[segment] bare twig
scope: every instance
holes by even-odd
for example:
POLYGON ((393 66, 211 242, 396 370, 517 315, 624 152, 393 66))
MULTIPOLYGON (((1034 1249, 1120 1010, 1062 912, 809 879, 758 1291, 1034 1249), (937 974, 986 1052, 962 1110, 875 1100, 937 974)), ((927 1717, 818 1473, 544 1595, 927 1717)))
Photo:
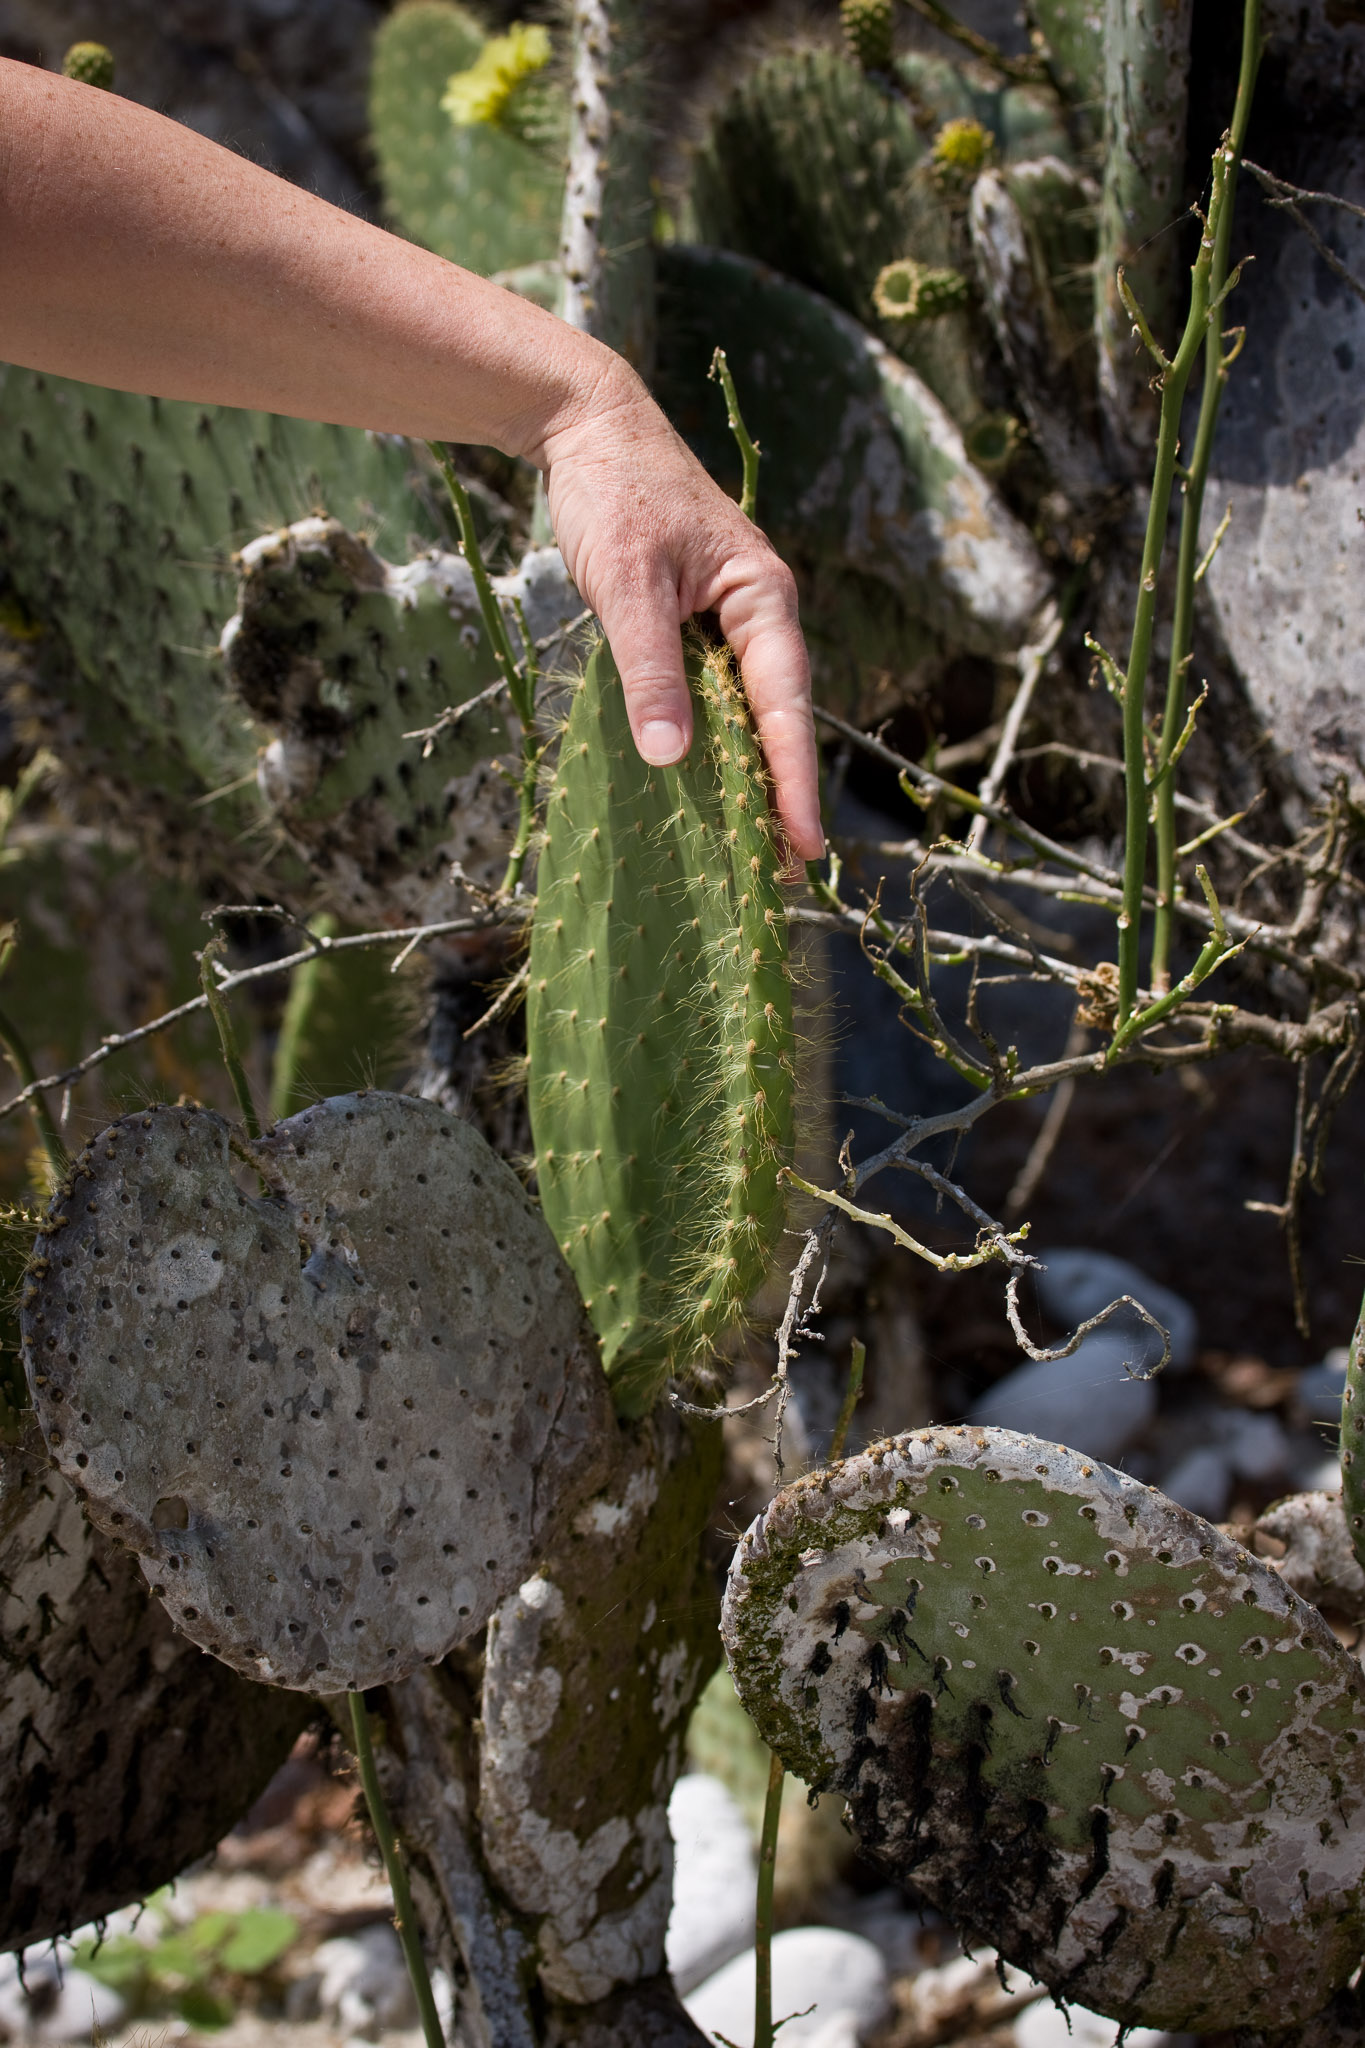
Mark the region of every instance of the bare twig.
POLYGON ((1247 168, 1270 196, 1270 205, 1287 212, 1331 271, 1361 300, 1365 303, 1365 284, 1352 273, 1321 236, 1302 212, 1300 207, 1305 203, 1325 204, 1365 220, 1365 209, 1336 195, 1294 187, 1249 160, 1244 160, 1247 168))
MULTIPOLYGON (((1043 631, 1037 640, 1020 650, 1018 661, 1020 681, 1006 716, 991 765, 981 782, 978 794, 983 802, 994 804, 1002 793, 1014 756, 1020 732, 1046 664, 1060 637, 1064 622, 1061 611, 1050 605, 1043 631)), ((972 822, 967 842, 970 852, 981 850, 989 820, 979 812, 972 822)))

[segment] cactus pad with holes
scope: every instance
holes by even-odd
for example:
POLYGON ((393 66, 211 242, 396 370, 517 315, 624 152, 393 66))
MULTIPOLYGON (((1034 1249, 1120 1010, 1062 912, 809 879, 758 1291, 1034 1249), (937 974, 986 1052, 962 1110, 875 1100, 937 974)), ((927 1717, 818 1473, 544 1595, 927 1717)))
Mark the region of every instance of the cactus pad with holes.
POLYGON ((161 1107, 121 1118, 91 1144, 56 1197, 21 1307, 26 1367, 48 1449, 99 1527, 135 1552, 175 1626, 245 1675, 318 1693, 390 1681, 469 1636, 525 1574, 562 1515, 596 1479, 609 1412, 601 1373, 572 1280, 520 1182, 468 1125, 418 1098, 371 1092, 329 1099, 292 1118, 248 1149, 211 1110, 161 1107), (254 1194, 247 1153, 272 1192, 254 1194))
POLYGON ((147 1590, 134 1558, 90 1526, 67 1484, 52 1469, 31 1416, 13 1442, 0 1441, 0 1857, 0 1951, 23 1949, 144 1898, 213 1848, 257 1799, 315 1710, 305 1699, 248 1683, 207 1658, 174 1631, 147 1590))
POLYGON ((932 1429, 905 1435, 785 1488, 742 1539, 731 1572, 722 1627, 740 1696, 777 1755, 812 1786, 845 1794, 850 1826, 868 1856, 1062 1996, 1132 2024, 1202 2032, 1229 2026, 1289 2026, 1319 2010, 1356 1969, 1365 1933, 1365 1680, 1316 1611, 1214 1528, 1120 1472, 1003 1429, 932 1429))

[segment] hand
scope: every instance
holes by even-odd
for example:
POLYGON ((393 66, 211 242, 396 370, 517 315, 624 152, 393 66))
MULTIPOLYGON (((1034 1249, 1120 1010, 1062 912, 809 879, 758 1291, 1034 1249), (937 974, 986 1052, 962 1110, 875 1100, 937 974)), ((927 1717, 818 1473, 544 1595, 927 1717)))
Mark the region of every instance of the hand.
POLYGON ((631 729, 644 760, 666 766, 684 757, 692 738, 691 702, 683 665, 680 624, 696 612, 713 611, 736 656, 773 782, 781 824, 792 855, 813 860, 823 852, 808 655, 798 626, 795 580, 765 537, 710 478, 633 374, 616 361, 543 441, 536 455, 546 472, 549 507, 558 543, 573 581, 600 620, 623 680, 631 729))

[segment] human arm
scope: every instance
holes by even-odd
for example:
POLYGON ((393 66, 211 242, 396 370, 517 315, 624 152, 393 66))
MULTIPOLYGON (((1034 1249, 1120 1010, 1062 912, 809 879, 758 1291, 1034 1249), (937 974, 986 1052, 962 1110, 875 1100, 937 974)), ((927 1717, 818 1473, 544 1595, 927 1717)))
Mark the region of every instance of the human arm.
POLYGON ((633 732, 647 759, 671 762, 684 752, 692 721, 681 659, 680 622, 694 611, 713 611, 738 654, 793 852, 812 858, 822 847, 807 664, 789 571, 682 444, 633 371, 611 351, 535 306, 295 187, 177 124, 123 99, 24 65, 0 59, 0 359, 115 388, 264 410, 430 440, 485 443, 531 461, 545 473, 551 517, 570 575, 601 621, 624 679, 633 732))

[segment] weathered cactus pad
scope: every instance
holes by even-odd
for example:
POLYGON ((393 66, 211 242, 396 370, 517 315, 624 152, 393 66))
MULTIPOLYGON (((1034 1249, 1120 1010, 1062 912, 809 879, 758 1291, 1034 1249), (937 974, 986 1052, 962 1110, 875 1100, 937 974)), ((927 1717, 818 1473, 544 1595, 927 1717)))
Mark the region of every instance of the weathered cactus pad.
POLYGON ((249 1152, 273 1191, 267 1199, 244 1191, 252 1174, 233 1159, 228 1124, 208 1109, 162 1107, 122 1118, 93 1142, 58 1195, 21 1312, 27 1370, 48 1448, 100 1527, 135 1550, 175 1626, 246 1675, 318 1693, 394 1680, 473 1633, 526 1572, 560 1517, 595 1480, 609 1413, 604 1383, 573 1283, 540 1216, 509 1169, 471 1128, 420 1098, 370 1092, 329 1099, 281 1124, 249 1152))
POLYGON ((144 1897, 211 1850, 253 1803, 317 1707, 301 1698, 243 1681, 173 1631, 159 1603, 151 1601, 133 1558, 90 1526, 66 1482, 51 1469, 36 1426, 30 1422, 20 1441, 0 1449, 0 1952, 37 1943, 144 1897))
POLYGON ((933 1429, 904 1435, 784 1489, 745 1535, 732 1566, 722 1627, 740 1695, 771 1747, 810 1785, 847 1795, 849 1826, 875 1861, 1062 1995, 1124 2022, 1199 2032, 1236 2025, 1282 2028, 1316 2012, 1357 1967, 1365 1931, 1365 1681, 1318 1614, 1268 1569, 1193 1515, 1113 1469, 1002 1429, 933 1429))

